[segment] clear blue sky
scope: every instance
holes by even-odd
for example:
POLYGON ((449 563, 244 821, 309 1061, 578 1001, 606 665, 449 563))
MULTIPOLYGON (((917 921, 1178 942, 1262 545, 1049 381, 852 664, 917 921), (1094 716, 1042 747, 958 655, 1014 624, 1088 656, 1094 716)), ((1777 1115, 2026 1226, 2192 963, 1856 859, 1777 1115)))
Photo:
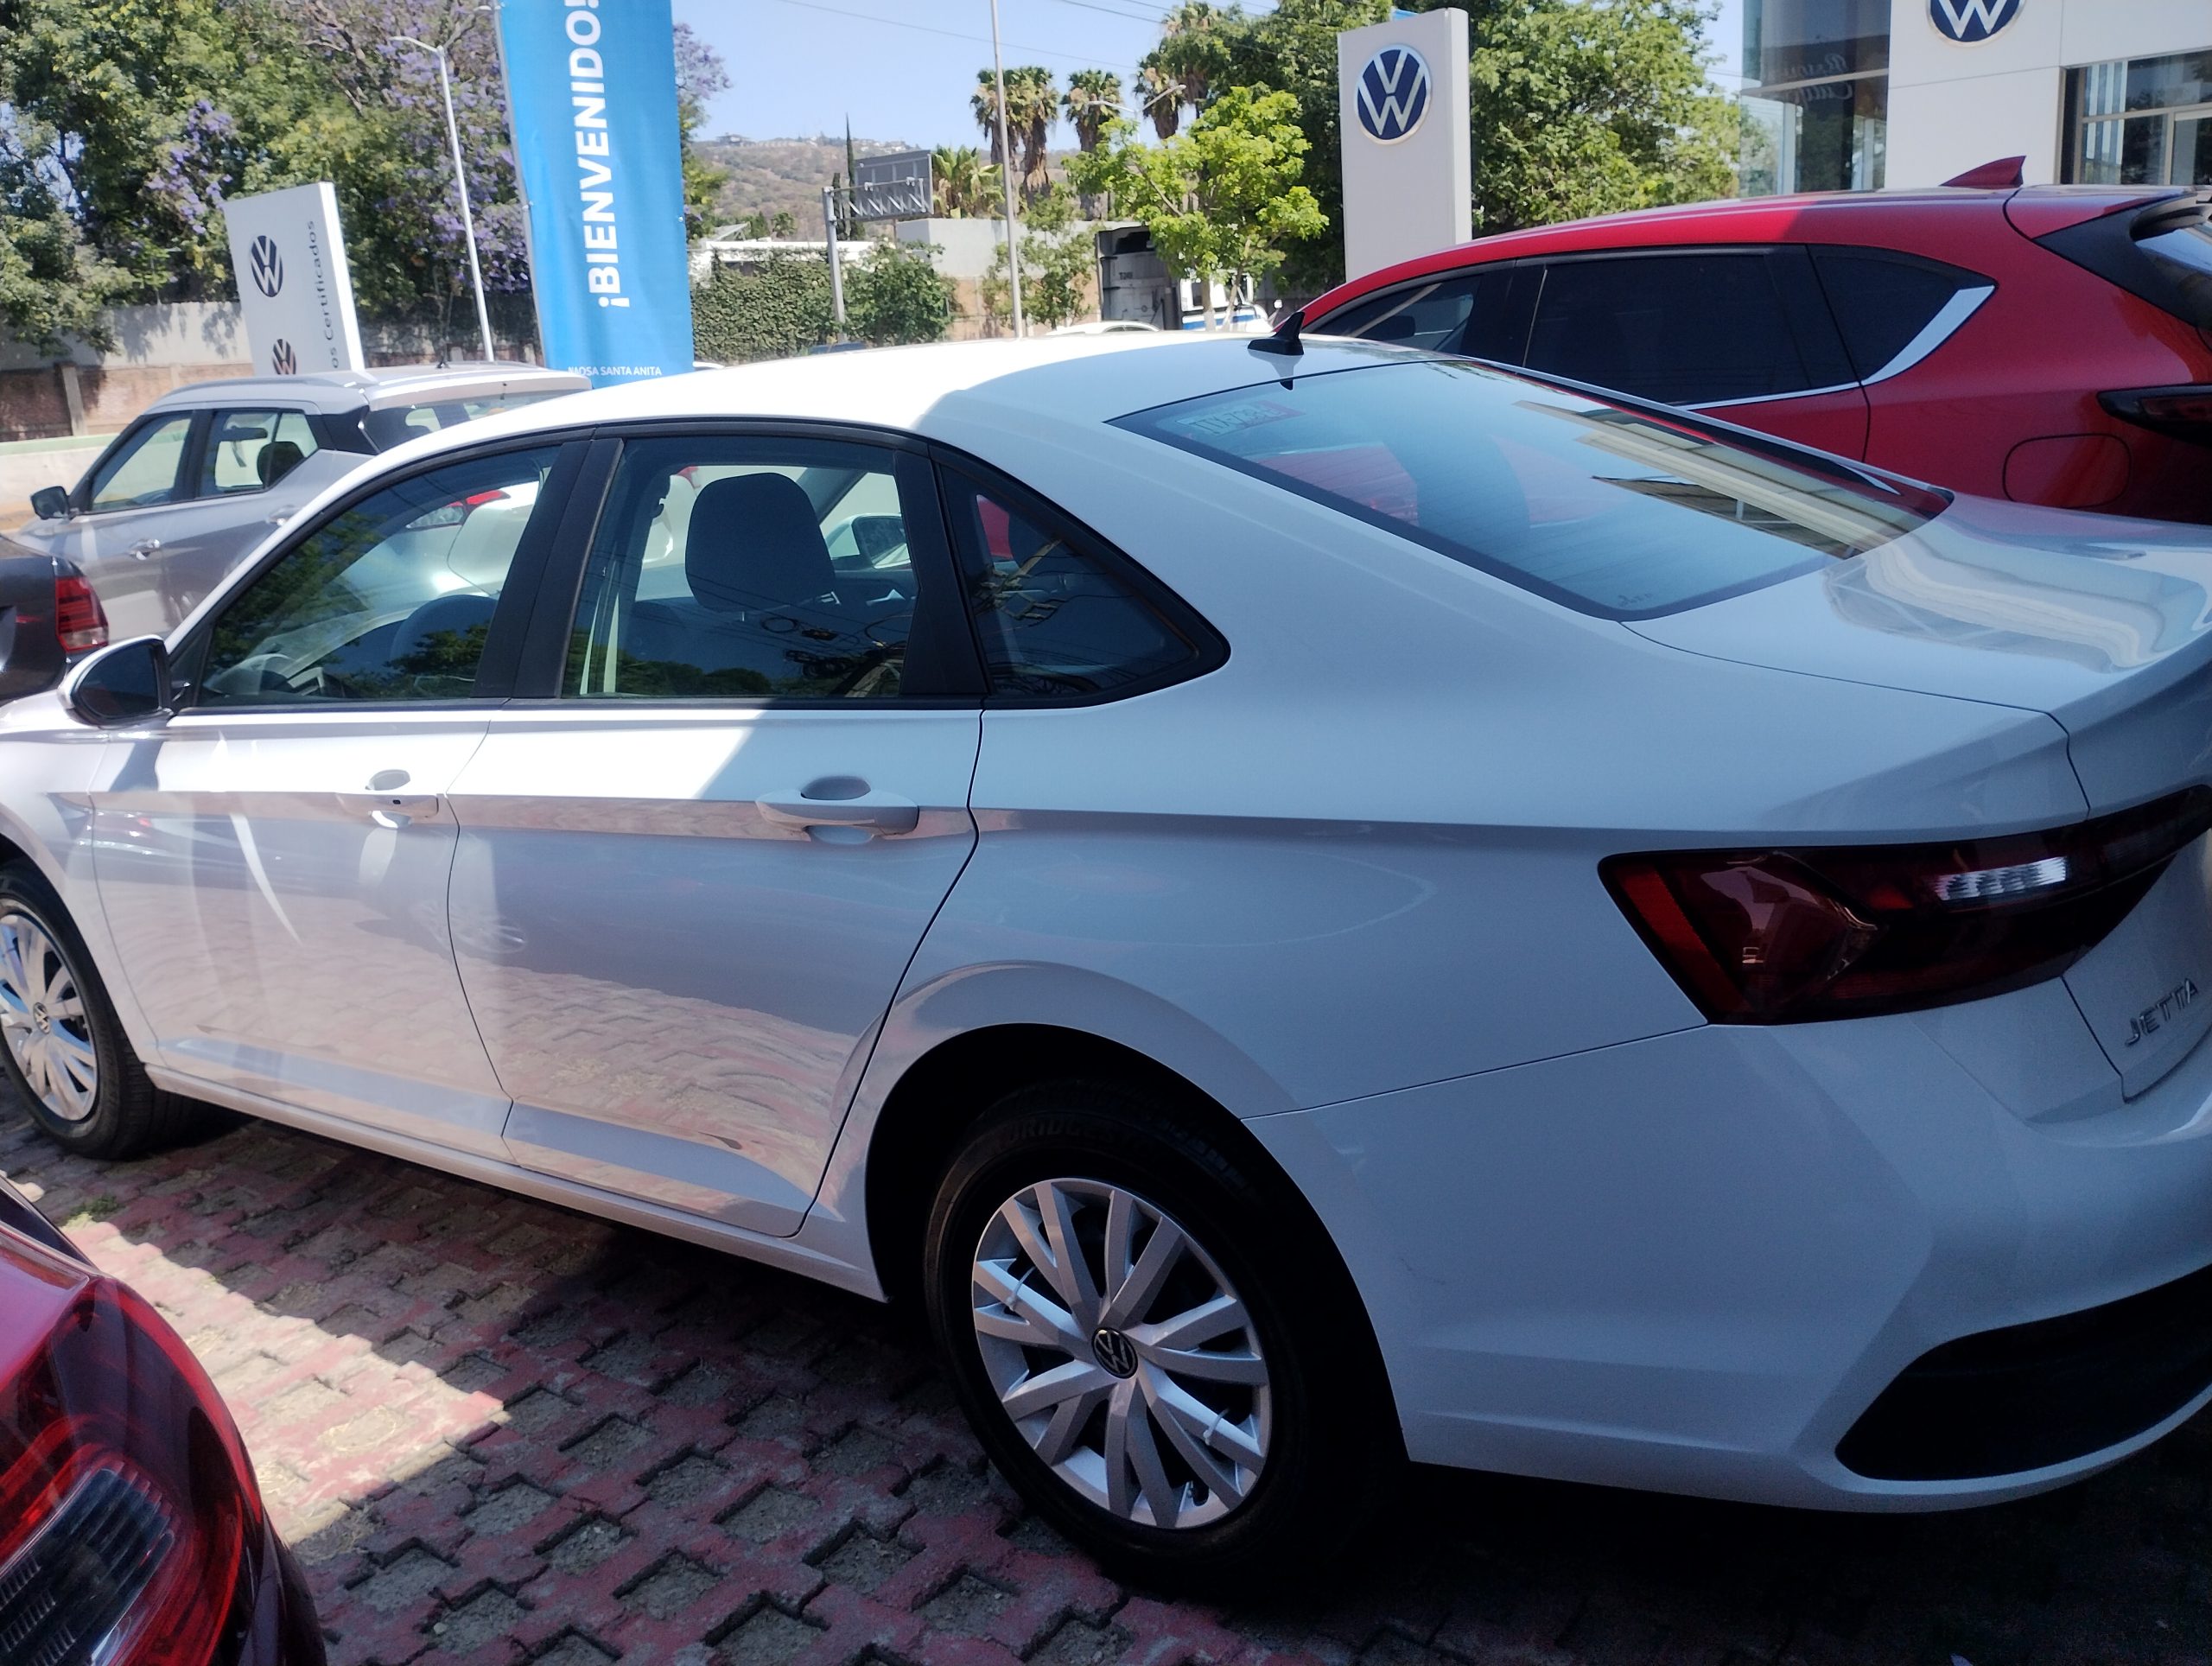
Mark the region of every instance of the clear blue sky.
MULTIPOLYGON (((928 145, 979 142, 969 105, 977 70, 990 64, 990 0, 674 0, 674 12, 720 51, 733 84, 709 111, 705 131, 763 138, 842 133, 849 115, 855 136, 928 145)), ((1007 63, 1042 63, 1061 77, 1085 65, 1109 68, 1129 80, 1135 63, 1155 42, 1167 0, 999 0, 1007 63)), ((1733 72, 1740 51, 1742 0, 1721 0, 1723 12, 1711 35, 1726 72, 1733 72)), ((1273 0, 1248 0, 1248 10, 1269 10, 1273 0)), ((1054 143, 1072 143, 1064 127, 1054 143)))

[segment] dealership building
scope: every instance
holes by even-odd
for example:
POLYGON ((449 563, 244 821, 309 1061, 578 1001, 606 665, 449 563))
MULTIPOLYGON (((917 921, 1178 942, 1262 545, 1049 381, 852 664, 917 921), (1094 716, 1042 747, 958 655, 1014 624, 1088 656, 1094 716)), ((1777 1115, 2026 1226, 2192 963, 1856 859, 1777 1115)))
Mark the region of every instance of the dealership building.
POLYGON ((1748 194, 1933 185, 1993 159, 2022 154, 2028 182, 2212 184, 2212 0, 1745 0, 1744 189, 1748 194))

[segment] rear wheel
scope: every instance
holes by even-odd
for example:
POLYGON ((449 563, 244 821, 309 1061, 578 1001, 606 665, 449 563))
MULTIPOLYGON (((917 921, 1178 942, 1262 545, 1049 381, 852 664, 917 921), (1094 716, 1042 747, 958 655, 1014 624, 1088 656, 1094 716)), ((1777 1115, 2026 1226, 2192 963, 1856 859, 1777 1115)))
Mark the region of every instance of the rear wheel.
POLYGON ((1240 1584, 1306 1567, 1343 1545, 1395 1479, 1401 1453, 1392 1410, 1370 1369, 1365 1324, 1335 1256, 1303 1209, 1274 1197, 1250 1167, 1156 1103, 1114 1087, 1069 1082, 1022 1091, 994 1109, 944 1178, 930 1225, 925 1273, 931 1320, 964 1406, 992 1458, 1050 1522, 1113 1566, 1185 1583, 1240 1584))
POLYGON ((155 1089, 130 1046, 89 957, 53 888, 34 865, 21 860, 0 865, 0 1061, 41 1131, 67 1148, 95 1157, 128 1157, 180 1138, 194 1126, 197 1108, 155 1089))

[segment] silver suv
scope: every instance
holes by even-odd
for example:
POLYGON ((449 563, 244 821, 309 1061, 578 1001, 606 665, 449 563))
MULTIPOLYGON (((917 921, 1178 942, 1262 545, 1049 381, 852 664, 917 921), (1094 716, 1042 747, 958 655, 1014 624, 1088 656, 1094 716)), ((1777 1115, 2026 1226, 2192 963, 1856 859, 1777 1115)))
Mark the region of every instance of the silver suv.
POLYGON ((479 363, 208 381, 178 389, 159 398, 107 447, 73 491, 49 487, 32 498, 35 518, 8 537, 20 550, 72 563, 92 584, 115 638, 167 633, 248 553, 319 492, 382 451, 481 416, 586 388, 582 375, 521 365, 479 363))

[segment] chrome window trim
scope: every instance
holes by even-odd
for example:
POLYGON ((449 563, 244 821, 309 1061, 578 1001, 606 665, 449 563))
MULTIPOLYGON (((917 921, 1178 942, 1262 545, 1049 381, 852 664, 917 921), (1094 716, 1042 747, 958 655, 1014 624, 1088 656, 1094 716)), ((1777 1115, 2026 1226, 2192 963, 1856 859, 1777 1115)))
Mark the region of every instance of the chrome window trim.
POLYGON ((1913 367, 1939 347, 1994 293, 1994 283, 1961 288, 1893 358, 1876 372, 1864 378, 1864 385, 1870 386, 1892 378, 1913 367))

